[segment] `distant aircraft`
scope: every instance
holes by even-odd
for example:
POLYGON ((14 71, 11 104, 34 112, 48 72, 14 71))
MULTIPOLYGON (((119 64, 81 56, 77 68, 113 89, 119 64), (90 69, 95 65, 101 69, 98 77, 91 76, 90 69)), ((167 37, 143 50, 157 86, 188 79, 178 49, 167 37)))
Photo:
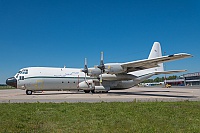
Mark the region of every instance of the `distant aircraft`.
POLYGON ((171 55, 163 56, 162 55, 161 47, 159 42, 154 42, 150 53, 148 59, 139 60, 130 62, 120 63, 108 63, 104 64, 103 59, 103 51, 101 54, 101 58, 100 65, 90 68, 87 67, 87 59, 85 59, 85 64, 84 69, 66 68, 36 67, 29 67, 21 69, 15 76, 7 79, 6 84, 14 87, 20 89, 26 90, 26 94, 31 96, 32 92, 41 91, 49 91, 70 90, 82 90, 86 93, 92 92, 93 93, 97 91, 108 92, 109 90, 120 89, 126 89, 130 88, 147 79, 154 75, 161 74, 169 74, 187 71, 185 70, 178 70, 164 71, 163 67, 163 63, 166 62, 182 59, 192 57, 192 55, 185 53, 180 53, 171 55))

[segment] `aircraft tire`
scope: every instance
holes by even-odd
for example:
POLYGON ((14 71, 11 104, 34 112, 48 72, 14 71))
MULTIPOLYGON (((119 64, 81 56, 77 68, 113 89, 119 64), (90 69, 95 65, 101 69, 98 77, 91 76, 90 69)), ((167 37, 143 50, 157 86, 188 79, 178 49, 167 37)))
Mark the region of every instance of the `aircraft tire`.
POLYGON ((91 90, 92 93, 95 93, 95 90, 91 90))
POLYGON ((89 93, 91 91, 89 90, 84 90, 85 93, 89 93))
POLYGON ((26 90, 26 94, 28 95, 32 95, 32 90, 26 90))

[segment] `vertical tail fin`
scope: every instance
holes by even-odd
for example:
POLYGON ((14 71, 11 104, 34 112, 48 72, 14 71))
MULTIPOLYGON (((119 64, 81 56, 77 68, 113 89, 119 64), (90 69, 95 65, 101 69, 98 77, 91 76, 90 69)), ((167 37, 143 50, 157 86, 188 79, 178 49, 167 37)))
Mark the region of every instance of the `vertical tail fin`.
MULTIPOLYGON (((150 53, 148 59, 156 58, 157 57, 161 57, 162 55, 161 46, 159 42, 154 42, 154 44, 153 45, 150 53)), ((154 69, 152 70, 159 71, 164 71, 163 63, 161 63, 160 62, 159 67, 152 68, 154 69)))
MULTIPOLYGON (((138 76, 140 76, 153 73, 164 72, 164 70, 163 63, 160 63, 158 67, 151 68, 143 70, 132 72, 131 74, 138 76)), ((162 55, 161 46, 159 42, 154 42, 154 43, 153 45, 150 53, 148 59, 152 59, 157 57, 161 57, 162 55)))
POLYGON ((151 51, 148 58, 149 59, 157 57, 161 57, 162 55, 161 47, 159 42, 154 42, 154 43, 152 47, 151 51))

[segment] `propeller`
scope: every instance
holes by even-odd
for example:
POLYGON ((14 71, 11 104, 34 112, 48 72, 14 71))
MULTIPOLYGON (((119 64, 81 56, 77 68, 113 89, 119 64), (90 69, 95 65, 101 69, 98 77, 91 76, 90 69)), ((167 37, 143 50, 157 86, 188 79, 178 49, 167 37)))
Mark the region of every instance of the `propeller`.
POLYGON ((86 81, 86 73, 88 76, 88 71, 87 62, 87 58, 85 58, 85 62, 84 69, 81 71, 85 73, 85 83, 86 81))
POLYGON ((105 66, 103 62, 103 52, 101 52, 101 56, 100 65, 96 66, 101 70, 100 83, 102 83, 102 75, 105 71, 105 66))

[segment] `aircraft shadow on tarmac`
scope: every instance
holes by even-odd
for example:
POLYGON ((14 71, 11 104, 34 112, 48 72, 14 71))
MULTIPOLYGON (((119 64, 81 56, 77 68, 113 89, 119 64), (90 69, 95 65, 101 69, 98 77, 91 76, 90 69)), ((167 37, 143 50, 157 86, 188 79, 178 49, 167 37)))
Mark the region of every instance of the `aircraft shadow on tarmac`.
POLYGON ((138 92, 151 93, 160 93, 158 92, 165 93, 188 93, 186 92, 174 91, 168 91, 162 90, 164 91, 140 91, 138 92))
MULTIPOLYGON (((100 93, 88 93, 86 94, 96 95, 103 94, 107 94, 108 96, 112 96, 117 95, 117 96, 121 95, 125 95, 140 96, 152 96, 159 97, 157 96, 162 97, 177 98, 198 98, 195 96, 186 95, 182 95, 168 94, 171 93, 187 93, 187 92, 171 91, 138 91, 136 92, 116 92, 100 93), (157 93, 169 93, 167 94, 155 94, 157 93)), ((83 95, 86 93, 82 92, 67 92, 63 93, 33 93, 33 95, 67 95, 71 94, 69 95, 78 94, 83 95)))
POLYGON ((198 98, 195 96, 179 95, 172 94, 155 94, 159 92, 160 93, 160 92, 164 93, 168 93, 172 92, 177 93, 187 93, 185 92, 181 92, 167 91, 140 91, 138 92, 109 92, 109 95, 113 95, 111 94, 118 95, 133 95, 148 96, 155 96, 164 97, 179 98, 198 98))
POLYGON ((63 93, 34 93, 31 95, 68 95, 71 94, 69 95, 74 94, 84 94, 84 92, 65 92, 63 93))

